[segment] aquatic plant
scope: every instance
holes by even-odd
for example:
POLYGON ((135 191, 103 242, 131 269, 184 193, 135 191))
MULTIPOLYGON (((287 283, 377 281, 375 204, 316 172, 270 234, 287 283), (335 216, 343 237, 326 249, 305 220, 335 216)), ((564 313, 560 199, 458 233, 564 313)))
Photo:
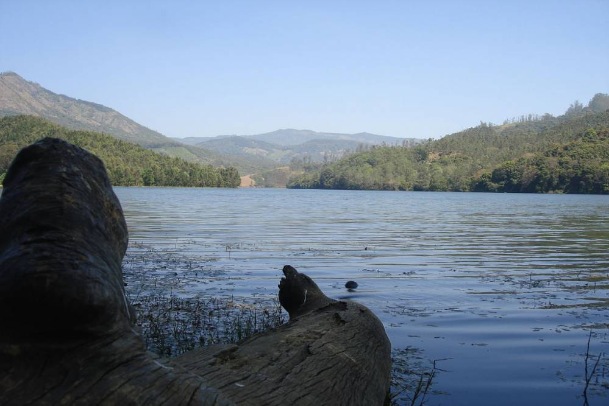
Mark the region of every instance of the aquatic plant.
POLYGON ((421 355, 421 350, 413 347, 394 349, 392 352, 392 369, 391 388, 386 401, 386 406, 396 406, 400 405, 421 406, 425 404, 428 395, 432 393, 432 385, 437 374, 442 371, 437 364, 440 360, 429 361, 430 365, 421 355))
POLYGON ((205 298, 199 296, 184 298, 169 294, 170 295, 157 294, 142 296, 132 302, 137 314, 137 324, 149 350, 163 357, 173 357, 193 349, 215 344, 235 343, 255 334, 284 324, 286 320, 277 300, 258 301, 254 303, 239 303, 231 297, 205 298))
MULTIPOLYGON (((184 286, 211 276, 218 277, 224 273, 217 269, 209 259, 187 256, 172 250, 159 250, 137 242, 132 242, 123 262, 123 270, 128 298, 136 313, 136 322, 148 350, 162 357, 175 357, 188 351, 214 344, 236 343, 254 334, 277 327, 288 320, 276 297, 243 298, 238 299, 229 295, 204 296, 188 294, 184 286)), ((387 405, 423 405, 431 391, 433 380, 440 370, 434 361, 426 362, 417 349, 410 347, 391 351, 393 364, 391 390, 387 398, 387 405)))
POLYGON ((597 355, 593 355, 591 352, 590 347, 591 340, 593 336, 593 332, 591 330, 589 333, 585 356, 584 363, 584 388, 582 393, 584 401, 583 406, 589 406, 588 392, 591 386, 604 386, 607 390, 607 383, 601 383, 600 380, 605 376, 606 372, 604 370, 600 375, 598 372, 599 365, 604 355, 602 352, 597 355), (594 377, 597 382, 592 382, 594 377))

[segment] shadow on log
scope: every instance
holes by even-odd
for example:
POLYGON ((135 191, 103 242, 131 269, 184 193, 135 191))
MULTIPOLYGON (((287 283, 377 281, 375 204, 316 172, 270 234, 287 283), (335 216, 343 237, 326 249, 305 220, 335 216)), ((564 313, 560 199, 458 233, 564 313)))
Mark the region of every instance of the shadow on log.
POLYGON ((120 265, 127 247, 127 229, 120 204, 113 191, 101 161, 86 151, 60 140, 48 138, 21 150, 6 175, 0 205, 0 384, 0 404, 100 404, 283 405, 382 405, 389 388, 391 363, 390 344, 380 321, 365 307, 353 302, 336 301, 326 297, 311 278, 286 265, 279 287, 280 302, 290 315, 290 321, 281 327, 252 337, 236 345, 214 346, 190 352, 164 363, 145 350, 143 341, 134 326, 134 314, 126 299, 120 265))

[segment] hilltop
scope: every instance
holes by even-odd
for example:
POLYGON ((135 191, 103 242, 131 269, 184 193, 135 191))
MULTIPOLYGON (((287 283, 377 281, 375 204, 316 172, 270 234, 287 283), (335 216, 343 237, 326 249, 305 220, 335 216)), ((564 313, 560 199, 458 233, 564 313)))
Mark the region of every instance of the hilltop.
POLYGON ((66 128, 73 130, 91 131, 110 135, 121 140, 137 144, 145 148, 174 157, 178 157, 192 162, 207 163, 219 166, 230 166, 231 162, 211 152, 192 146, 186 146, 144 126, 108 107, 88 101, 77 99, 64 95, 55 93, 34 82, 27 81, 16 73, 12 72, 0 73, 0 117, 19 115, 29 115, 43 118, 66 128))
POLYGON ((478 126, 412 147, 385 147, 371 148, 322 166, 302 165, 301 174, 290 179, 288 187, 301 188, 412 190, 451 191, 542 192, 586 193, 609 193, 609 94, 596 94, 586 107, 577 102, 571 105, 564 115, 556 117, 547 114, 542 116, 528 115, 497 125, 483 122, 478 126))
POLYGON ((27 115, 41 117, 67 128, 102 133, 110 134, 120 139, 147 147, 169 145, 176 145, 176 142, 158 133, 139 124, 110 108, 102 105, 51 92, 34 82, 27 81, 14 72, 0 73, 0 116, 27 115))
POLYGON ((267 181, 274 177, 267 174, 276 170, 285 171, 286 165, 295 160, 317 162, 325 162, 343 157, 366 145, 388 144, 413 144, 421 141, 414 139, 405 140, 398 138, 365 133, 353 134, 326 133, 307 130, 285 129, 259 135, 176 138, 169 138, 138 123, 111 108, 95 103, 55 93, 34 82, 30 82, 13 72, 0 73, 0 117, 20 115, 28 115, 42 118, 71 130, 91 131, 110 135, 118 139, 137 144, 147 149, 191 162, 221 166, 233 166, 243 173, 255 174, 259 185, 274 186, 285 186, 285 180, 267 181))
MULTIPOLYGON (((497 125, 483 122, 478 126, 435 140, 404 139, 367 133, 350 134, 317 132, 310 130, 284 129, 262 134, 172 139, 139 124, 109 107, 52 92, 11 72, 0 73, 0 117, 26 115, 40 117, 67 130, 106 134, 120 140, 137 144, 149 150, 192 163, 235 168, 252 179, 257 186, 311 188, 488 191, 506 191, 592 193, 608 193, 609 181, 606 174, 609 165, 603 152, 608 149, 607 139, 609 95, 599 93, 585 106, 575 101, 561 117, 529 114, 497 125)), ((123 179, 125 183, 142 184, 143 174, 138 172, 133 179, 123 179)), ((2 156, 5 160, 19 142, 3 147, 2 156)), ((164 178, 159 171, 154 181, 164 178)), ((189 183, 184 178, 177 183, 189 183)), ((113 175, 119 177, 120 170, 113 175)))
POLYGON ((278 164, 288 164, 295 159, 308 159, 314 162, 322 162, 340 158, 354 152, 359 148, 374 145, 415 145, 423 141, 419 139, 405 139, 366 133, 350 134, 318 132, 310 130, 283 129, 267 133, 254 135, 205 137, 192 137, 174 140, 213 151, 224 156, 238 157, 259 162, 260 167, 272 167, 278 164))
POLYGON ((383 144, 393 145, 414 142, 418 142, 418 139, 407 139, 368 133, 365 132, 353 134, 320 132, 309 130, 285 129, 280 129, 275 131, 266 133, 251 135, 222 135, 215 137, 199 137, 175 138, 173 139, 190 145, 195 145, 221 139, 237 137, 246 139, 259 141, 282 146, 295 146, 312 141, 321 140, 349 141, 361 144, 374 144, 378 145, 383 144))
POLYGON ((116 186, 155 186, 238 187, 240 182, 239 174, 234 167, 220 168, 189 162, 182 159, 159 154, 132 143, 120 140, 108 135, 89 131, 71 130, 38 117, 28 116, 7 116, 0 119, 0 180, 2 180, 10 164, 20 149, 44 137, 60 138, 88 150, 97 156, 104 162, 112 184, 116 186))

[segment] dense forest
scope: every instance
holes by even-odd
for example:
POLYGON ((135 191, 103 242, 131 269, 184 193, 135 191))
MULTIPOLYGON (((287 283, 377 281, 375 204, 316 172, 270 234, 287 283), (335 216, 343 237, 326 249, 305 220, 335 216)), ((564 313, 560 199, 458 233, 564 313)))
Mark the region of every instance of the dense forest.
POLYGON ((102 159, 108 172, 112 184, 116 186, 173 186, 196 187, 239 187, 240 177, 235 167, 221 168, 189 162, 156 153, 129 142, 119 140, 109 135, 86 131, 73 131, 49 122, 43 119, 30 116, 8 116, 0 119, 0 181, 3 177, 16 154, 20 149, 44 137, 60 138, 86 149, 102 159))
POLYGON ((541 116, 530 115, 506 121, 501 126, 482 122, 479 126, 436 140, 430 140, 413 147, 384 146, 370 148, 337 161, 320 166, 302 164, 300 174, 291 178, 287 187, 298 188, 445 191, 542 192, 567 193, 609 193, 609 95, 597 93, 586 107, 577 101, 571 105, 564 115, 555 117, 548 114, 541 116))

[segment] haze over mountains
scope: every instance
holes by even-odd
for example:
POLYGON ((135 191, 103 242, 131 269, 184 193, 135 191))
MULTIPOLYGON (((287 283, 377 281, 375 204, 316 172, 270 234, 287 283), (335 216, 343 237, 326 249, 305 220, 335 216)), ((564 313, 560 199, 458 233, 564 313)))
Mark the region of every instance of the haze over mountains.
MULTIPOLYGON (((165 179, 167 185, 186 184, 191 172, 203 174, 201 163, 223 168, 226 172, 237 168, 240 175, 249 175, 244 184, 268 187, 332 188, 365 189, 514 191, 512 183, 521 185, 516 181, 529 180, 517 190, 545 192, 607 193, 609 182, 606 159, 608 133, 609 95, 599 92, 585 106, 577 100, 560 116, 530 114, 506 121, 501 125, 481 122, 478 126, 435 140, 402 139, 365 133, 351 134, 321 133, 309 130, 284 129, 257 135, 208 137, 204 138, 170 139, 137 123, 108 107, 54 93, 33 82, 28 82, 15 73, 0 73, 0 116, 28 115, 30 117, 12 117, 23 126, 21 133, 16 132, 13 121, 3 119, 6 143, 0 147, 0 159, 8 164, 18 149, 48 134, 59 133, 65 129, 90 132, 68 136, 91 138, 105 136, 104 145, 111 145, 114 138, 135 143, 150 150, 191 162, 192 170, 176 170, 180 159, 162 163, 157 154, 137 173, 127 164, 116 165, 115 176, 126 184, 148 184, 165 179), (549 176, 564 171, 559 179, 570 179, 566 186, 549 176), (507 189, 502 180, 507 174, 511 176, 507 189), (540 179, 537 183, 529 181, 533 178, 540 179)), ((103 149, 106 161, 112 161, 124 146, 117 150, 103 149)), ((200 185, 217 184, 201 175, 200 185)), ((139 150, 129 156, 145 156, 139 150)))
MULTIPOLYGON (((124 162, 115 163, 115 177, 125 184, 155 184, 161 181, 170 186, 187 185, 192 173, 201 173, 199 185, 219 184, 206 178, 200 164, 224 167, 218 176, 237 175, 233 168, 238 169, 242 185, 273 187, 372 189, 481 191, 522 191, 576 193, 607 193, 609 185, 607 155, 609 94, 597 93, 586 106, 576 100, 561 116, 531 114, 508 120, 500 125, 482 122, 478 126, 435 140, 403 139, 366 133, 348 134, 325 133, 308 130, 283 129, 263 134, 172 139, 139 124, 108 107, 54 93, 33 82, 28 82, 15 73, 0 73, 0 116, 25 115, 39 117, 16 117, 22 125, 22 135, 16 133, 12 120, 4 120, 5 137, 21 137, 0 145, 0 161, 8 164, 18 149, 48 133, 59 132, 49 121, 71 130, 83 130, 106 134, 107 139, 121 139, 159 153, 187 161, 194 168, 179 170, 178 159, 150 159, 139 172, 124 162), (560 171, 560 183, 553 180, 560 171), (45 132, 34 128, 51 129, 45 132)), ((104 148, 105 161, 112 161, 126 146, 117 149, 104 148)), ((95 138, 101 134, 67 134, 72 137, 95 138)), ((133 150, 128 158, 143 156, 142 152, 133 150)), ((104 146, 113 144, 105 139, 104 146)))
POLYGON ((323 139, 328 139, 344 141, 350 141, 368 144, 380 144, 384 143, 392 145, 401 144, 405 139, 401 138, 372 134, 366 132, 354 134, 333 133, 319 132, 308 130, 286 129, 281 129, 272 132, 254 135, 223 135, 215 137, 200 137, 174 138, 174 140, 193 145, 197 145, 212 140, 220 138, 240 137, 248 139, 252 139, 274 144, 285 146, 290 146, 299 145, 303 143, 323 139))
POLYGON ((406 140, 398 138, 365 133, 349 134, 326 133, 307 130, 286 129, 258 135, 237 136, 199 137, 180 139, 167 137, 136 122, 109 107, 55 93, 34 82, 30 82, 13 72, 0 73, 0 117, 14 115, 31 115, 43 118, 70 129, 92 131, 108 134, 122 140, 138 144, 148 149, 171 156, 179 157, 188 161, 204 163, 220 166, 236 166, 242 173, 253 173, 288 163, 293 159, 301 159, 305 157, 315 162, 341 157, 362 145, 372 145, 385 144, 390 145, 415 143, 420 141, 415 139, 406 140))
POLYGON ((272 132, 254 135, 205 137, 191 137, 182 139, 174 138, 174 140, 213 151, 226 156, 257 159, 260 165, 268 167, 278 164, 287 164, 295 159, 309 159, 313 162, 320 162, 340 158, 364 146, 381 145, 414 145, 422 141, 418 139, 405 139, 366 133, 349 134, 316 132, 309 130, 281 129, 272 132))

